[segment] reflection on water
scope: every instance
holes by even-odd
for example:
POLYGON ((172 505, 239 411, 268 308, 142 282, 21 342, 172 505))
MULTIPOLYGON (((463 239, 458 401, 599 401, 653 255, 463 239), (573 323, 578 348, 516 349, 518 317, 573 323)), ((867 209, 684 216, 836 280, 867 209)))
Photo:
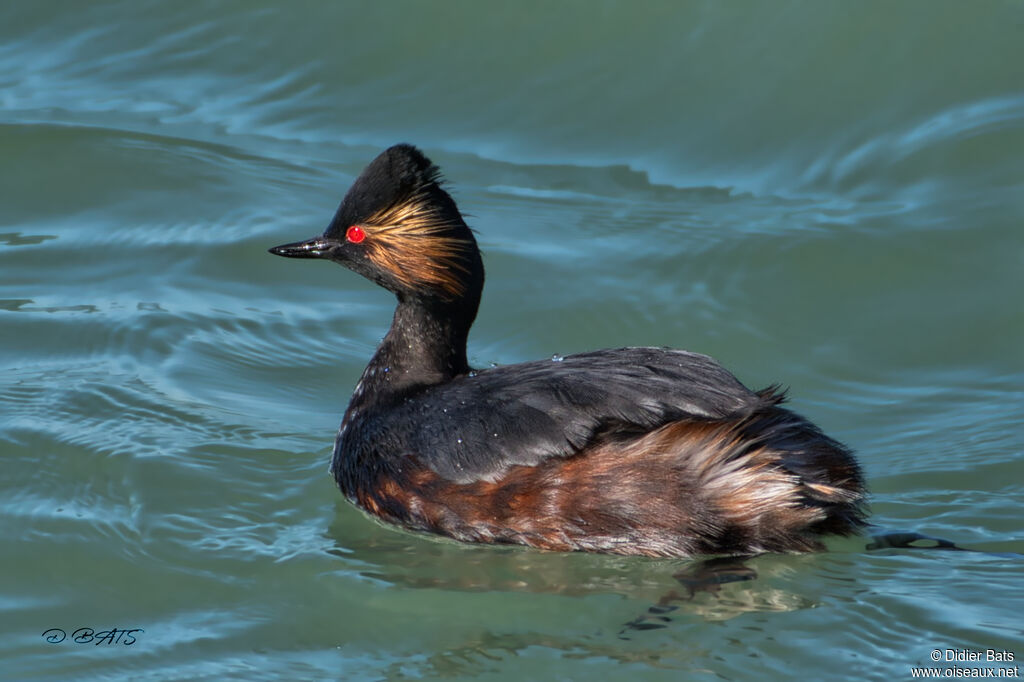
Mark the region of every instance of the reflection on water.
MULTIPOLYGON (((779 585, 798 574, 794 563, 776 563, 768 557, 724 557, 690 560, 652 560, 644 558, 541 552, 517 547, 495 546, 467 546, 450 540, 391 529, 367 535, 353 534, 348 512, 337 517, 328 535, 337 545, 330 553, 344 560, 349 569, 363 577, 404 588, 431 589, 462 592, 496 592, 569 595, 578 597, 615 594, 634 603, 652 602, 647 614, 625 625, 626 630, 644 630, 659 622, 671 621, 663 616, 671 611, 697 619, 723 620, 751 611, 781 611, 814 606, 805 597, 788 592, 779 585)), ((381 528, 381 524, 366 517, 367 524, 381 528)))

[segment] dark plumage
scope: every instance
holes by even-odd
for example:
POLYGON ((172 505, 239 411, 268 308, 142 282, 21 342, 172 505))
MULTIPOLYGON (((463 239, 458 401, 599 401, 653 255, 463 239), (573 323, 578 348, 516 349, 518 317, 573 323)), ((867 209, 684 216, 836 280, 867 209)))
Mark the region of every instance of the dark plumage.
POLYGON ((656 556, 819 550, 821 533, 854 533, 863 523, 864 488, 859 467, 849 451, 800 416, 780 406, 784 398, 773 389, 753 393, 709 356, 663 348, 621 348, 477 371, 466 364, 466 339, 479 304, 485 274, 475 239, 441 183, 438 169, 413 146, 399 145, 382 152, 355 181, 323 236, 270 249, 280 256, 333 259, 396 293, 398 304, 392 326, 357 385, 336 440, 331 470, 345 496, 366 510, 390 522, 467 541, 517 543, 553 550, 580 550, 656 556))

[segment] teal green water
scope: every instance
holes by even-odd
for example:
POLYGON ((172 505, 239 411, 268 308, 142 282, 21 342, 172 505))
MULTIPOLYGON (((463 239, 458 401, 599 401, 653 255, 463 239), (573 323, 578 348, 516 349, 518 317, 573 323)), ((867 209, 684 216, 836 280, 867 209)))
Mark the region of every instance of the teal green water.
POLYGON ((937 649, 1024 652, 1024 8, 1018 2, 535 3, 6 2, 0 10, 0 677, 15 679, 602 679, 614 680, 906 679, 937 649), (334 432, 354 383, 390 320, 390 295, 339 267, 274 259, 265 248, 320 232, 352 179, 381 148, 402 140, 418 144, 442 167, 485 252, 489 280, 469 351, 474 364, 507 363, 606 346, 664 344, 713 354, 750 386, 786 383, 795 407, 859 451, 872 491, 877 526, 944 537, 976 552, 865 549, 866 539, 837 542, 823 555, 761 557, 748 562, 758 577, 690 597, 672 575, 695 564, 456 545, 385 528, 344 503, 326 472, 334 432), (674 589, 681 597, 664 628, 618 633, 674 589), (133 644, 73 643, 71 632, 138 628, 133 644), (41 633, 63 628, 69 639, 50 644, 41 633))

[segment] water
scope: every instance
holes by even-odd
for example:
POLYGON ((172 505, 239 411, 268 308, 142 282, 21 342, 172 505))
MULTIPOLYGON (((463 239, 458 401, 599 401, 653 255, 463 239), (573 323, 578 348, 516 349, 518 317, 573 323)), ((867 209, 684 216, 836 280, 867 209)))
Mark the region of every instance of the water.
POLYGON ((13 679, 729 679, 905 679, 937 649, 1024 652, 1023 600, 1024 386, 1024 11, 1018 3, 772 3, 759 6, 589 3, 159 3, 5 3, 0 10, 0 537, 0 675, 13 679), (390 319, 390 295, 336 266, 274 259, 265 248, 319 233, 354 176, 382 147, 401 141, 416 142, 443 168, 484 249, 489 280, 469 356, 480 367, 625 344, 663 344, 711 353, 751 386, 786 382, 796 408, 859 451, 872 491, 875 524, 947 538, 976 551, 864 550, 865 540, 838 541, 824 555, 760 557, 747 564, 758 576, 688 598, 673 573, 701 570, 694 564, 463 546, 383 528, 342 501, 326 472, 331 442, 347 397, 390 319), (619 631, 674 589, 683 597, 661 629, 619 631), (71 632, 142 629, 116 644, 74 644, 71 632), (59 644, 41 636, 52 627, 69 633, 59 644))

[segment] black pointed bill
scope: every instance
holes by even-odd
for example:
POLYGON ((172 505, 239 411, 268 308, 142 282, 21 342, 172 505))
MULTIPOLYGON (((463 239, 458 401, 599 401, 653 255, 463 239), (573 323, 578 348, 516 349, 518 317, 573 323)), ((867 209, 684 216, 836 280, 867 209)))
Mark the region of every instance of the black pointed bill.
POLYGON ((321 236, 307 240, 280 245, 269 249, 270 253, 281 256, 293 258, 323 258, 334 244, 321 236))

